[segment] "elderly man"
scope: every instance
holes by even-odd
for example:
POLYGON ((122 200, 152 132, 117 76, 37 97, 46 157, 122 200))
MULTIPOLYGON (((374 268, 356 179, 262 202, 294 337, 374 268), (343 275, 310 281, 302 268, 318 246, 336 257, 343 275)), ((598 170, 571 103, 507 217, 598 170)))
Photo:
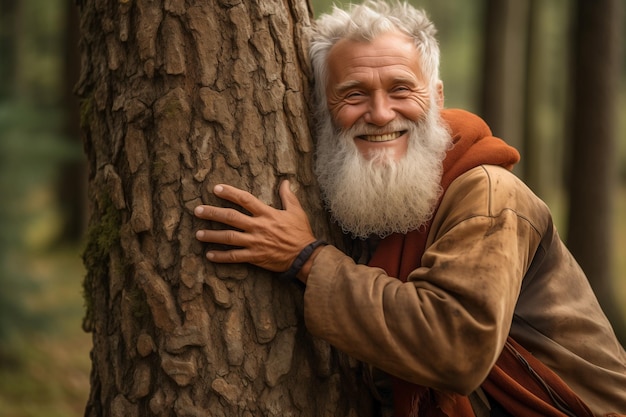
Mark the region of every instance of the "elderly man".
POLYGON ((226 185, 215 186, 215 195, 244 207, 250 215, 226 208, 202 205, 195 210, 197 217, 230 225, 238 230, 198 230, 197 237, 200 241, 232 245, 232 250, 209 250, 206 257, 213 262, 247 262, 303 281, 307 330, 345 352, 392 376, 395 416, 426 415, 510 415, 523 416, 604 415, 610 412, 626 413, 626 356, 597 302, 585 276, 555 232, 548 208, 509 170, 520 158, 516 151, 492 135, 482 119, 465 111, 443 109, 443 87, 438 75, 439 53, 434 27, 424 13, 408 5, 371 2, 319 17, 309 49, 317 83, 318 140, 315 169, 328 210, 341 227, 369 249, 367 265, 359 264, 333 246, 316 241, 307 218, 286 181, 278 189, 285 210, 272 209, 248 193, 226 185))

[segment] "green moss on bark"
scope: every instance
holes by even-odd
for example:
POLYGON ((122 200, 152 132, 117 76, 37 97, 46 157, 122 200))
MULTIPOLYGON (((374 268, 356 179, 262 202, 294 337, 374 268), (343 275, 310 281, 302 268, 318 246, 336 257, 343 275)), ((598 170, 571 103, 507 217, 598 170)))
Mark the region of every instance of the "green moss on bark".
POLYGON ((85 331, 93 331, 93 321, 94 299, 98 287, 97 283, 107 282, 110 265, 110 260, 109 255, 112 249, 120 244, 121 213, 115 207, 110 198, 103 198, 103 205, 98 209, 99 216, 95 217, 87 232, 86 245, 82 255, 83 262, 86 268, 86 274, 83 284, 83 295, 85 302, 85 317, 83 321, 83 327, 85 331))

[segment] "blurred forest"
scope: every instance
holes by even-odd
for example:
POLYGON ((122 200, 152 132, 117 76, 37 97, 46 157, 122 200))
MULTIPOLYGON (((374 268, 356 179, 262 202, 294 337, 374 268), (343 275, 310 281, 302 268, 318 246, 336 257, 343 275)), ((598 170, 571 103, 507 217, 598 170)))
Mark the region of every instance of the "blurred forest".
MULTIPOLYGON (((88 393, 91 337, 80 330, 83 314, 82 281, 84 272, 81 259, 86 175, 82 146, 77 134, 80 117, 72 90, 78 72, 77 51, 78 37, 73 0, 0 0, 0 256, 0 414, 6 417, 30 416, 65 417, 82 415, 88 393)), ((497 134, 521 149, 524 161, 518 172, 553 209, 561 234, 565 235, 568 227, 568 210, 567 164, 571 132, 567 125, 571 57, 568 52, 573 34, 570 24, 575 0, 499 0, 514 6, 509 11, 505 68, 510 77, 501 83, 499 90, 502 95, 531 97, 532 109, 524 108, 524 102, 502 102, 503 125, 491 126, 497 134), (533 136, 539 145, 528 145, 527 136, 533 136)), ((446 107, 463 107, 480 114, 485 113, 483 75, 489 69, 484 66, 487 0, 414 0, 413 4, 427 9, 439 30, 442 53, 441 75, 445 85, 446 107)), ((611 205, 611 290, 620 306, 626 305, 626 199, 626 68, 624 64, 626 33, 622 18, 619 87, 614 90, 617 106, 617 140, 614 148, 615 166, 611 205)), ((317 15, 329 9, 332 1, 312 0, 314 10, 317 15)))

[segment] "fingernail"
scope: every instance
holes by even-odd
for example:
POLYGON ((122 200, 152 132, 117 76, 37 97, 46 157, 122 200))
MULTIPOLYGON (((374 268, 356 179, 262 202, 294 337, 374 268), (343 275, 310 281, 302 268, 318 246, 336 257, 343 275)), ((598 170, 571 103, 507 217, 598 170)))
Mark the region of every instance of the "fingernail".
POLYGON ((206 256, 208 260, 213 260, 214 258, 214 254, 212 252, 208 252, 207 251, 206 256))
POLYGON ((221 193, 223 190, 223 186, 221 185, 216 185, 214 188, 214 193, 221 193))
POLYGON ((196 238, 198 239, 202 239, 204 236, 204 232, 202 231, 197 231, 196 234, 196 238))
POLYGON ((194 213, 197 215, 199 215, 203 213, 204 209, 202 206, 199 206, 194 209, 194 213))

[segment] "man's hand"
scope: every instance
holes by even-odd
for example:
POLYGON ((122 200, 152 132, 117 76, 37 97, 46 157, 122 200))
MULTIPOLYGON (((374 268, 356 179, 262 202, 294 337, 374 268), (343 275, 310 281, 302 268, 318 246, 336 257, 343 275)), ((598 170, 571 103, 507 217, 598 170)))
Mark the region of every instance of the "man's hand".
POLYGON ((267 205, 249 193, 227 185, 216 185, 213 193, 219 197, 235 203, 249 212, 250 216, 233 209, 206 205, 196 207, 194 213, 199 218, 226 224, 238 230, 199 230, 196 234, 196 238, 201 241, 229 245, 235 248, 221 251, 215 250, 208 251, 206 256, 211 262, 226 263, 250 263, 268 270, 276 272, 286 271, 303 248, 315 240, 307 216, 294 193, 290 190, 289 182, 285 180, 280 184, 279 193, 284 210, 278 210, 267 205))

